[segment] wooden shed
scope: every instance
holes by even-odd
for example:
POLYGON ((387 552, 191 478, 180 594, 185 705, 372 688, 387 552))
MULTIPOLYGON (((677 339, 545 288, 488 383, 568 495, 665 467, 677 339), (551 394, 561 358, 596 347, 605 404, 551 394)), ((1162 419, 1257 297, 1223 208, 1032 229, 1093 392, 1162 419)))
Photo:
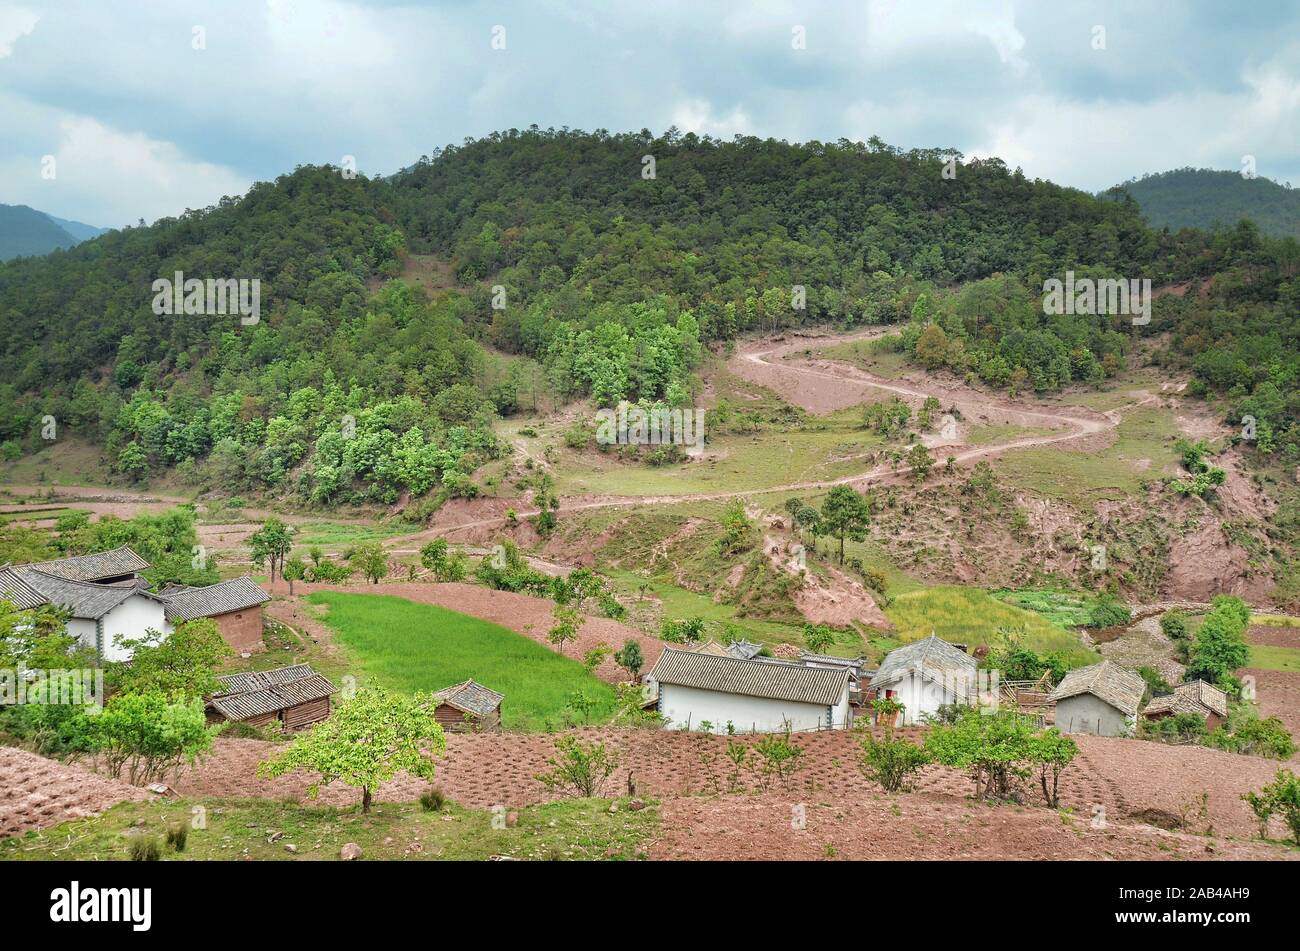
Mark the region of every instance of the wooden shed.
POLYGON ((504 696, 471 680, 434 692, 437 703, 434 713, 439 724, 448 732, 480 732, 501 730, 501 716, 500 709, 504 696))
POLYGON ((310 665, 303 664, 262 672, 250 672, 217 677, 224 690, 209 699, 207 706, 208 722, 237 721, 259 727, 278 721, 285 729, 294 730, 302 729, 329 717, 331 710, 331 696, 338 690, 327 678, 315 672, 310 665))

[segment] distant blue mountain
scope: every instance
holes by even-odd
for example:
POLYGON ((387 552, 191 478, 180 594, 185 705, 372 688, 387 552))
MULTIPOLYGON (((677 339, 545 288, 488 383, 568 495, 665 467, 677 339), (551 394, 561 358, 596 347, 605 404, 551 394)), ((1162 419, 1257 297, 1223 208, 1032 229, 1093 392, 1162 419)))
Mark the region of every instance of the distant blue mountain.
POLYGON ((108 230, 78 222, 58 218, 24 205, 0 205, 0 261, 22 256, 43 255, 57 249, 66 249, 97 236, 108 230))

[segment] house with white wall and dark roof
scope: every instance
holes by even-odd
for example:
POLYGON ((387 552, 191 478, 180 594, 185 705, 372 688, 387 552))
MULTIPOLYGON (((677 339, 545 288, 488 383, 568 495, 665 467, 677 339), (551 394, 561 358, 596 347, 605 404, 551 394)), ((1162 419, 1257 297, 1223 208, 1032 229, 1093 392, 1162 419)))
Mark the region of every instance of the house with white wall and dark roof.
POLYGON ((110 551, 22 565, 0 565, 0 598, 22 611, 53 604, 68 613, 67 633, 77 637, 83 646, 93 649, 101 663, 130 660, 131 650, 119 644, 118 639, 139 639, 152 630, 168 636, 177 624, 199 618, 213 618, 223 636, 237 652, 246 653, 263 649, 261 606, 271 598, 247 576, 202 587, 171 585, 155 593, 141 573, 150 563, 127 546, 110 551))
POLYGON ((706 722, 713 732, 759 733, 843 728, 850 725, 849 670, 845 667, 818 667, 799 662, 767 658, 760 660, 666 647, 647 678, 652 690, 657 692, 659 713, 666 718, 669 728, 698 729, 706 722))

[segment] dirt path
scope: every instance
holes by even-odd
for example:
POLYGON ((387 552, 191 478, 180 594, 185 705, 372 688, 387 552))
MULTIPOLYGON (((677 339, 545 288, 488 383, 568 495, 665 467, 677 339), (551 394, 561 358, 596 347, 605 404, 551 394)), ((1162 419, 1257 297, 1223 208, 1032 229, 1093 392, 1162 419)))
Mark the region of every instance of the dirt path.
MULTIPOLYGON (((749 382, 767 387, 788 401, 814 413, 824 413, 865 402, 871 392, 886 392, 917 405, 933 395, 946 407, 956 407, 966 419, 995 420, 1014 425, 1062 430, 1049 435, 1022 436, 1008 441, 967 449, 954 454, 955 463, 964 463, 1016 450, 1087 440, 1117 428, 1123 410, 1160 400, 1153 395, 1102 414, 1076 407, 1060 411, 1022 408, 1013 401, 981 393, 963 385, 918 387, 881 378, 845 363, 821 359, 810 364, 786 362, 784 358, 825 342, 842 343, 875 339, 894 331, 889 328, 874 328, 853 334, 818 337, 797 337, 774 344, 770 341, 758 341, 741 348, 728 364, 729 370, 749 382)), ((704 501, 725 501, 767 494, 786 494, 848 485, 860 488, 908 475, 912 466, 878 465, 863 472, 834 479, 802 481, 762 489, 676 495, 657 495, 634 497, 578 497, 562 501, 561 513, 605 509, 704 501)), ((407 550, 423 541, 502 524, 504 517, 497 516, 452 522, 392 540, 407 550)), ((535 508, 515 509, 520 519, 539 514, 535 508)))

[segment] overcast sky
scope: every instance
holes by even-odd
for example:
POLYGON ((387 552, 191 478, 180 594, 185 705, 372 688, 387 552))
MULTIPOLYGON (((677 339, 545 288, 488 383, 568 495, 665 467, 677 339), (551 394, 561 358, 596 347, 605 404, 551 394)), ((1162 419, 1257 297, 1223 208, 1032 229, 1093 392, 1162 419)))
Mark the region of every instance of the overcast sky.
POLYGON ((351 154, 364 174, 388 174, 449 141, 527 125, 659 132, 670 126, 728 138, 737 132, 795 140, 879 137, 901 147, 954 147, 969 155, 997 155, 1028 174, 1095 191, 1141 173, 1185 166, 1240 169, 1245 155, 1254 156, 1258 174, 1300 185, 1300 4, 1284 2, 1003 0, 717 3, 701 0, 534 0, 519 3, 399 2, 392 0, 21 0, 0 0, 0 203, 27 204, 59 216, 111 227, 181 213, 307 163, 338 163, 351 154))

